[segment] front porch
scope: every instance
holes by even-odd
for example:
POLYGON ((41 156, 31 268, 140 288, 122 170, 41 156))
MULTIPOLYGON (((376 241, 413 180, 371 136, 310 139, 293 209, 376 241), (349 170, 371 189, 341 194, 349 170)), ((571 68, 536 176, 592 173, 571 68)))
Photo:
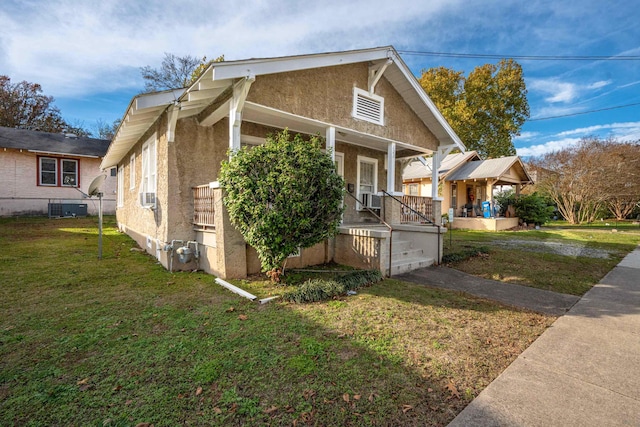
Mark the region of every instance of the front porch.
MULTIPOLYGON (((428 198, 406 200, 411 206, 404 203, 407 196, 400 200, 390 196, 383 196, 383 208, 380 222, 343 223, 339 228, 339 234, 332 239, 309 248, 302 249, 287 261, 287 268, 298 268, 332 261, 357 268, 368 269, 377 269, 387 276, 391 276, 441 263, 443 235, 446 229, 430 222, 434 212, 440 212, 439 202, 428 198)), ((197 267, 211 274, 223 277, 242 277, 260 272, 260 265, 255 250, 245 243, 237 230, 231 224, 222 203, 222 188, 213 188, 209 184, 193 187, 193 225, 200 251, 197 267)))
POLYGON ((454 229, 463 229, 485 231, 501 231, 510 229, 519 226, 519 219, 516 217, 509 218, 503 217, 486 218, 480 217, 455 217, 453 222, 449 225, 454 229))

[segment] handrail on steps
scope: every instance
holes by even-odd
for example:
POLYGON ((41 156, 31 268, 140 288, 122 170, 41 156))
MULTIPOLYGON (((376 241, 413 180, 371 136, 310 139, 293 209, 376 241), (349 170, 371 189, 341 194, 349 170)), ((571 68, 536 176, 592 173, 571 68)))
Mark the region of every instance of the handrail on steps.
POLYGON ((368 211, 373 215, 383 224, 388 228, 390 232, 389 245, 389 258, 388 277, 391 277, 392 263, 392 241, 393 229, 391 225, 389 224, 371 209, 367 206, 363 205, 359 199, 349 192, 344 192, 359 203, 368 211))
POLYGON ((441 255, 440 251, 441 235, 440 237, 441 231, 441 225, 435 223, 430 219, 421 213, 415 210, 410 206, 406 204, 401 200, 392 195, 385 190, 381 190, 381 192, 390 197, 394 200, 401 204, 402 207, 405 207, 422 218, 427 222, 433 226, 438 226, 438 257, 436 262, 439 266, 440 260, 441 255))

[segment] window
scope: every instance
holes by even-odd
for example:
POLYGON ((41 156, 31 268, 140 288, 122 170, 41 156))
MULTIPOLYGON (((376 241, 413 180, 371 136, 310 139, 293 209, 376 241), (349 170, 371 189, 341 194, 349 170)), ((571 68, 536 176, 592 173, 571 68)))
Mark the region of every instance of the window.
POLYGON ((119 166, 117 170, 117 207, 123 207, 124 205, 124 170, 123 166, 119 166))
POLYGON ((62 186, 68 186, 77 187, 78 181, 78 164, 77 160, 61 159, 62 167, 62 186))
POLYGON ((38 185, 45 186, 58 186, 79 187, 79 161, 74 159, 63 159, 47 157, 38 157, 38 185))
MULTIPOLYGON (((357 196, 358 200, 363 200, 361 195, 366 193, 373 194, 377 193, 378 160, 362 156, 357 156, 357 196)), ((357 206, 358 211, 364 209, 359 202, 357 206)))
POLYGON ((410 183, 412 184, 408 184, 408 195, 415 196, 419 196, 419 184, 415 183, 410 183))
POLYGON ((155 136, 143 145, 142 152, 142 184, 141 193, 155 193, 156 189, 156 172, 157 168, 156 157, 156 145, 155 136))
POLYGON ((57 186, 57 159, 51 158, 40 157, 39 162, 39 168, 40 174, 39 185, 57 186))
POLYGON ((334 154, 335 158, 334 162, 337 174, 342 177, 344 177, 344 154, 339 152, 335 152, 334 154))
POLYGON ((129 170, 130 182, 130 188, 131 190, 135 189, 136 184, 135 179, 136 179, 135 172, 135 154, 132 154, 130 158, 129 170))
POLYGON ((368 121, 380 125, 384 125, 384 98, 374 94, 370 94, 366 91, 354 87, 353 100, 353 107, 352 116, 356 118, 368 121))

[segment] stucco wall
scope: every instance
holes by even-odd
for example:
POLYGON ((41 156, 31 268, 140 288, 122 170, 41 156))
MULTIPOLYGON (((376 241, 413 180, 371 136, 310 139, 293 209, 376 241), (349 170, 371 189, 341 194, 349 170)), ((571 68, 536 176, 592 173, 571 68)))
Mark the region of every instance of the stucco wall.
POLYGON ((247 100, 292 113, 382 137, 405 142, 435 151, 438 144, 437 139, 408 106, 387 80, 383 76, 377 84, 375 94, 384 97, 384 126, 353 118, 351 114, 353 105, 353 87, 368 90, 368 68, 367 64, 363 63, 259 76, 252 85, 247 100))
MULTIPOLYGON (((86 199, 77 189, 70 187, 38 186, 38 154, 12 149, 1 149, 0 154, 0 216, 29 215, 47 215, 49 201, 55 202, 86 203, 89 215, 94 215, 98 213, 98 198, 86 199)), ((94 178, 102 173, 99 168, 101 159, 93 158, 68 156, 64 157, 49 155, 45 157, 72 159, 79 161, 79 189, 86 193, 91 182, 94 178)), ((103 200, 103 213, 112 215, 115 211, 115 199, 116 177, 111 177, 107 171, 107 177, 101 189, 104 193, 103 200)))

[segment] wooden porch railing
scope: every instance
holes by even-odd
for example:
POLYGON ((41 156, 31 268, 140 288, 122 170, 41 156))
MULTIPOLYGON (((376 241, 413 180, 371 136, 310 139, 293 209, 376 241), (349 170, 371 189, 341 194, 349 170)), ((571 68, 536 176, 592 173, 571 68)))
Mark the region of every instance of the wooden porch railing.
POLYGON ((193 188, 194 207, 193 224, 199 228, 206 229, 215 227, 214 189, 206 185, 201 185, 193 188))
MULTIPOLYGON (((426 217, 433 219, 433 199, 430 197, 413 196, 405 195, 401 198, 403 203, 426 217)), ((409 209, 403 207, 401 214, 401 223, 421 223, 426 222, 419 215, 409 209)))

